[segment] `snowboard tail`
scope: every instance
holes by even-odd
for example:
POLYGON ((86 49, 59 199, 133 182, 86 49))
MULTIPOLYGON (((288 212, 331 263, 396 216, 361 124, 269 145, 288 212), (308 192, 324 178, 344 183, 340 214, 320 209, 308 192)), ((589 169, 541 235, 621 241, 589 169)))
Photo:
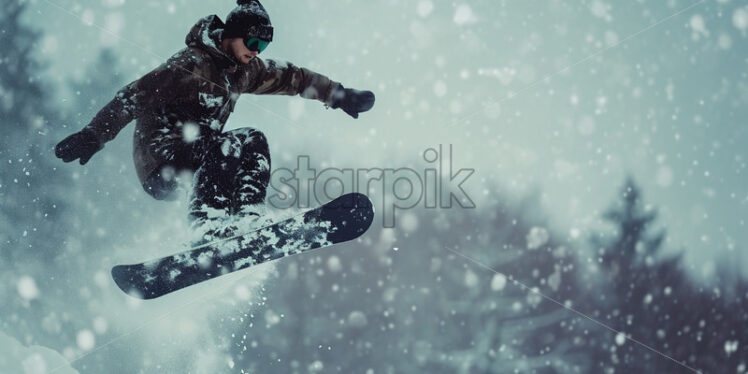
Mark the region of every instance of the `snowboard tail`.
POLYGON ((192 285, 226 274, 287 256, 356 239, 364 233, 371 225, 374 213, 372 203, 365 195, 351 192, 317 208, 240 236, 202 245, 173 255, 138 264, 116 266, 112 268, 112 277, 120 289, 132 296, 143 299, 153 299, 192 285))

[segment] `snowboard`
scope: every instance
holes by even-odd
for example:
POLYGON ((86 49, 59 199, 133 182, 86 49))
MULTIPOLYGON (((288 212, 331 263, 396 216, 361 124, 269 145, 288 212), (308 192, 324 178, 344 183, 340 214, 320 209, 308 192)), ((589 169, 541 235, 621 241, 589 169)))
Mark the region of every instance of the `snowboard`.
POLYGON ((359 193, 348 193, 319 207, 242 235, 209 243, 169 256, 142 263, 129 265, 119 265, 112 268, 111 274, 118 287, 131 296, 143 299, 153 299, 181 289, 216 277, 287 256, 352 240, 362 235, 372 223, 374 214, 372 203, 368 197, 359 193))

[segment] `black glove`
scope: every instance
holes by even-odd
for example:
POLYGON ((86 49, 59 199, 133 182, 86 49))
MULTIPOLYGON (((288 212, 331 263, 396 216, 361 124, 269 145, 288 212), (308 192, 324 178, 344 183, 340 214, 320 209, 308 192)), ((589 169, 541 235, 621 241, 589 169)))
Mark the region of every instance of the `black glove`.
POLYGON ((103 146, 91 131, 82 130, 69 136, 57 144, 55 148, 55 156, 66 162, 70 162, 77 159, 80 159, 80 164, 83 165, 87 163, 94 154, 103 148, 103 146))
POLYGON ((359 113, 367 111, 373 107, 375 100, 375 96, 373 92, 369 91, 363 91, 352 89, 347 89, 341 84, 333 94, 333 98, 331 106, 334 109, 340 108, 354 118, 358 118, 359 113))

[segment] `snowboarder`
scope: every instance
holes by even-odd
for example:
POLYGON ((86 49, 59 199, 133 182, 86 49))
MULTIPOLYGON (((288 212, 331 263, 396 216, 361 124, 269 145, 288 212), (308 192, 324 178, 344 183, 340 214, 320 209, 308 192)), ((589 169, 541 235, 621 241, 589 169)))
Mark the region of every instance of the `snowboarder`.
POLYGON ((317 100, 332 108, 340 108, 354 118, 373 107, 375 98, 372 92, 347 88, 323 75, 288 63, 257 57, 273 39, 273 29, 266 11, 258 0, 237 0, 238 6, 228 14, 225 24, 217 15, 205 16, 194 25, 186 38, 187 46, 149 73, 121 89, 80 132, 70 135, 56 146, 55 154, 65 162, 77 160, 83 165, 133 119, 137 119, 134 140, 134 160, 138 177, 144 189, 158 200, 174 200, 177 194, 176 174, 185 169, 194 173, 189 209, 190 225, 200 232, 198 240, 211 240, 231 234, 235 227, 224 228, 226 217, 255 218, 263 215, 266 190, 270 175, 270 157, 267 140, 261 131, 253 128, 244 128, 223 132, 224 126, 239 96, 244 93, 267 95, 299 95, 304 98, 317 100))

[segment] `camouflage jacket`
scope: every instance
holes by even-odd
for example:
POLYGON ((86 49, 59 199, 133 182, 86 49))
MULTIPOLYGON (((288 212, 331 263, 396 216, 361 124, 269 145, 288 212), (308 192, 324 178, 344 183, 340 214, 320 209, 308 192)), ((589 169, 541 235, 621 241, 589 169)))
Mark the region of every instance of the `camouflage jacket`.
POLYGON ((240 64, 220 49, 221 33, 225 24, 216 16, 212 15, 199 20, 192 28, 186 38, 187 47, 178 52, 157 68, 118 91, 114 99, 102 108, 85 129, 93 132, 102 144, 111 140, 130 122, 136 118, 133 155, 137 173, 142 184, 152 172, 175 160, 168 159, 174 155, 155 151, 154 142, 182 142, 182 131, 172 131, 175 127, 190 123, 198 126, 200 136, 221 132, 240 95, 244 93, 267 95, 297 95, 331 104, 332 94, 339 84, 322 75, 289 63, 254 58, 247 64, 240 64), (165 133, 174 139, 162 139, 165 133))

